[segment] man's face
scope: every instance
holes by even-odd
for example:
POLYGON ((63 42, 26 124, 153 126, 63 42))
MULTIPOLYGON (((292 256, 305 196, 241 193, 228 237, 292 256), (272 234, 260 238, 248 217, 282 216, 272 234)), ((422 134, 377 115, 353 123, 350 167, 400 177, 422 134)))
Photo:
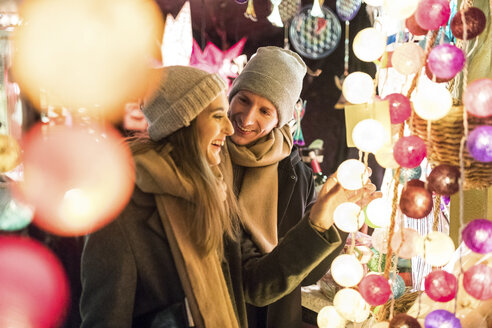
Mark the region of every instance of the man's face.
POLYGON ((230 112, 229 116, 234 128, 234 134, 230 137, 233 142, 238 145, 246 145, 250 144, 269 133, 278 123, 278 114, 275 106, 270 101, 263 97, 248 91, 241 90, 233 97, 230 106, 230 112))

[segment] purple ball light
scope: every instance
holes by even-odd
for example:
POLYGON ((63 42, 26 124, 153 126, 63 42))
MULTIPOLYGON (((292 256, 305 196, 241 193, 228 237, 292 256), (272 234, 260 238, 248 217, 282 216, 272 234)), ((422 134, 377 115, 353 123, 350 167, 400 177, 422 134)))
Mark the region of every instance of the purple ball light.
POLYGON ((451 328, 462 328, 461 323, 459 319, 452 313, 445 310, 439 309, 434 311, 433 311, 428 314, 425 319, 425 328, 440 328, 444 327, 451 328))
POLYGON ((492 116, 492 79, 485 78, 475 80, 467 85, 464 91, 463 95, 463 99, 464 105, 466 110, 471 114, 478 117, 485 117, 492 116))
POLYGON ((383 99, 389 101, 389 105, 391 124, 398 124, 403 122, 409 118, 411 114, 411 106, 410 101, 407 97, 400 93, 393 93, 388 95, 383 99))
POLYGON ((467 224, 465 228, 462 233, 462 237, 465 244, 468 248, 474 252, 482 254, 486 254, 492 252, 492 221, 484 219, 475 219, 467 224))
POLYGON ((466 60, 464 52, 456 46, 449 44, 444 44, 436 46, 432 49, 429 55, 428 60, 428 66, 431 72, 438 78, 448 80, 452 79, 456 74, 460 72, 463 68, 466 60))
POLYGON ((474 159, 478 161, 487 163, 492 162, 492 126, 477 126, 469 135, 467 143, 467 148, 470 154, 474 159))
POLYGON ((417 136, 413 135, 411 136, 405 136, 400 138, 396 141, 393 151, 396 162, 402 167, 407 168, 414 168, 418 166, 422 161, 426 155, 426 147, 424 141, 417 136))
POLYGON ((419 3, 415 13, 415 18, 418 25, 422 28, 428 30, 436 30, 441 26, 445 26, 450 16, 450 11, 451 13, 449 2, 448 0, 423 0, 419 2, 419 3))

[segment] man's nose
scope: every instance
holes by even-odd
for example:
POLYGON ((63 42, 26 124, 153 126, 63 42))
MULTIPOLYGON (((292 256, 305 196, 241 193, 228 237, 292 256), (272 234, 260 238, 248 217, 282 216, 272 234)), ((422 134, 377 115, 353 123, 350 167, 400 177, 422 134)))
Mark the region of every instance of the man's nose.
POLYGON ((250 108, 243 112, 242 119, 243 126, 244 125, 250 125, 254 124, 256 117, 255 106, 251 106, 250 108))

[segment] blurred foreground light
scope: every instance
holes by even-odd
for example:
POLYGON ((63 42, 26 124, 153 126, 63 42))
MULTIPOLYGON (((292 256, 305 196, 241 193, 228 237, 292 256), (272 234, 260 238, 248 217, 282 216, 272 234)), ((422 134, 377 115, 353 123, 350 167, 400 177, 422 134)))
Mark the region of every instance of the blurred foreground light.
POLYGON ((97 230, 115 218, 127 203, 133 190, 134 176, 133 164, 128 146, 114 129, 108 126, 103 128, 93 125, 90 129, 62 126, 52 126, 48 132, 42 130, 48 126, 36 125, 24 138, 24 180, 14 190, 17 197, 35 208, 34 224, 47 231, 58 235, 67 236, 81 235, 97 230))

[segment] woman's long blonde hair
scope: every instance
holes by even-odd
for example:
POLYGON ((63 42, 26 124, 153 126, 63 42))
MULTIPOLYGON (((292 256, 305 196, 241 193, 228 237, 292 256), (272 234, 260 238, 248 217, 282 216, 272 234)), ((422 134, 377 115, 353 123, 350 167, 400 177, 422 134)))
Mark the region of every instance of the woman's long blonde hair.
MULTIPOLYGON (((223 253, 223 239, 225 235, 233 239, 237 238, 239 223, 239 212, 237 202, 232 190, 232 186, 228 185, 226 192, 226 201, 221 197, 222 191, 219 179, 213 171, 207 160, 206 155, 199 146, 199 138, 195 119, 191 122, 190 126, 182 128, 158 142, 152 141, 145 132, 128 139, 132 145, 137 144, 138 151, 159 147, 169 142, 173 147, 170 154, 179 170, 189 181, 194 188, 193 201, 194 205, 189 208, 184 219, 188 220, 191 238, 196 241, 198 248, 205 255, 216 249, 221 257, 223 253)), ((232 181, 224 176, 224 181, 232 181)))

